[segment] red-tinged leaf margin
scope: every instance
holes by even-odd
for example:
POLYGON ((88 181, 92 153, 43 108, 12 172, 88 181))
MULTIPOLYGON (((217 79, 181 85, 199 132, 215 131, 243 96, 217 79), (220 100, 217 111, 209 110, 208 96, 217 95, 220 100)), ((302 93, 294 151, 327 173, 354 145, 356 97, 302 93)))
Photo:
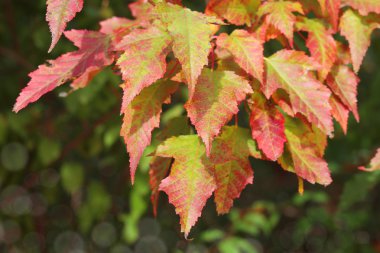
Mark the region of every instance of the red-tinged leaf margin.
POLYGON ((369 171, 367 172, 373 171, 380 170, 380 148, 378 149, 377 150, 375 156, 371 159, 369 167, 367 168, 363 166, 360 166, 359 169, 365 171, 369 171))
POLYGON ((64 33, 66 37, 74 43, 79 49, 79 50, 65 54, 54 60, 49 60, 47 65, 40 65, 37 70, 33 71, 29 75, 31 79, 25 88, 21 92, 18 97, 14 106, 13 111, 17 112, 24 108, 30 103, 37 101, 43 95, 57 87, 71 80, 75 80, 72 85, 74 89, 86 86, 86 81, 90 81, 95 73, 114 62, 114 57, 110 43, 110 38, 106 35, 99 32, 83 30, 71 30, 64 33))
POLYGON ((161 182, 159 189, 168 195, 169 202, 175 206, 176 213, 180 216, 181 232, 184 232, 186 239, 190 231, 200 216, 202 210, 205 205, 208 198, 210 198, 216 187, 214 177, 210 167, 209 161, 205 155, 205 149, 203 144, 197 135, 187 135, 185 136, 173 137, 167 140, 158 147, 155 154, 162 157, 174 158, 174 162, 171 169, 170 175, 161 182))
POLYGON ((162 105, 170 100, 170 96, 178 89, 178 84, 170 81, 159 81, 154 84, 144 89, 131 103, 124 112, 123 125, 120 134, 124 138, 130 158, 130 172, 132 184, 134 183, 134 178, 137 167, 144 150, 151 142, 152 133, 153 129, 159 127, 160 117, 162 110, 162 105))
POLYGON ((222 130, 221 135, 215 138, 212 151, 210 157, 210 161, 212 162, 214 175, 216 184, 215 199, 218 214, 224 214, 228 212, 233 205, 234 199, 238 198, 247 184, 253 184, 253 171, 248 158, 250 155, 250 138, 248 129, 241 128, 234 126, 225 126, 222 130))
POLYGON ((50 29, 52 36, 52 42, 50 47, 48 51, 51 52, 53 48, 54 48, 65 29, 68 22, 72 20, 76 15, 76 14, 82 10, 83 6, 83 0, 47 0, 47 6, 46 21, 48 21, 50 29))
POLYGON ((189 99, 185 105, 189 117, 192 123, 195 127, 199 135, 202 139, 206 146, 207 155, 210 154, 213 138, 219 134, 221 128, 231 119, 233 115, 238 113, 238 106, 240 102, 244 100, 247 94, 252 93, 252 89, 247 80, 231 71, 221 71, 204 68, 197 82, 193 96, 189 99), (210 96, 210 94, 214 94, 214 96, 210 96))
POLYGON ((256 140, 260 149, 262 150, 266 157, 271 160, 276 161, 280 157, 283 152, 284 144, 286 141, 284 130, 285 132, 285 121, 284 117, 280 111, 276 108, 274 104, 266 100, 264 96, 256 92, 252 96, 250 102, 251 102, 250 109, 251 107, 250 123, 252 138, 256 140))

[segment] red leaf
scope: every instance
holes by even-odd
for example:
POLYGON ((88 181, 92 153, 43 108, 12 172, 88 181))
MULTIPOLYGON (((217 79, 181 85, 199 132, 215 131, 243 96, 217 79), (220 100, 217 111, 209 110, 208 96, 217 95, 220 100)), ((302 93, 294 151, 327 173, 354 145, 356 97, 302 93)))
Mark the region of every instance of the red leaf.
POLYGON ((192 123, 195 127, 199 135, 202 139, 206 146, 206 151, 209 155, 213 138, 218 135, 220 130, 238 111, 238 104, 243 100, 244 100, 247 94, 253 92, 248 82, 243 78, 229 71, 215 71, 205 68, 204 68, 195 87, 194 95, 188 101, 185 106, 192 123))
POLYGON ((217 15, 220 17, 225 19, 231 23, 237 25, 242 25, 246 24, 247 26, 251 26, 253 19, 260 4, 260 0, 210 0, 207 5, 205 13, 209 15, 217 15))
POLYGON ((254 93, 252 96, 251 114, 250 119, 250 123, 252 134, 252 138, 256 140, 259 147, 268 158, 274 161, 282 154, 283 150, 284 144, 286 140, 284 132, 285 129, 284 124, 284 117, 276 107, 268 101, 262 95, 258 93, 254 93))
POLYGON ((109 37, 102 33, 84 30, 73 30, 65 32, 65 36, 73 42, 80 49, 77 51, 65 54, 55 60, 50 60, 48 65, 40 65, 38 69, 28 75, 32 78, 31 79, 27 86, 21 92, 13 109, 16 113, 17 112, 25 107, 30 103, 37 101, 41 96, 59 86, 72 79, 76 79, 79 81, 74 81, 73 86, 77 88, 86 85, 85 81, 89 81, 94 73, 113 62, 113 56, 112 51, 109 45, 109 37))
POLYGON ((233 34, 228 35, 223 33, 218 36, 217 43, 218 47, 227 49, 233 55, 235 60, 239 65, 242 68, 248 73, 256 78, 261 82, 263 81, 263 77, 264 63, 263 56, 264 50, 261 40, 256 39, 255 35, 251 34, 244 30, 234 30, 233 34))
POLYGON ((215 139, 210 159, 213 165, 213 169, 217 188, 215 191, 215 201, 218 214, 223 214, 229 211, 233 204, 233 200, 239 197, 242 191, 246 186, 248 184, 252 184, 253 180, 253 172, 248 158, 250 155, 250 146, 253 141, 250 138, 248 129, 239 128, 235 126, 224 127, 220 136, 215 139))
POLYGON ((327 84, 331 89, 339 98, 343 103, 346 106, 352 111, 354 115, 356 120, 359 121, 359 116, 357 108, 357 86, 359 82, 359 79, 353 71, 349 67, 342 65, 338 65, 332 70, 331 74, 327 79, 327 84))
POLYGON ((338 122, 342 128, 344 133, 346 134, 347 132, 348 119, 349 115, 349 110, 340 100, 337 96, 333 95, 332 94, 329 101, 332 109, 331 111, 332 115, 338 122))
POLYGON ((365 171, 371 171, 380 170, 380 148, 378 149, 377 150, 376 155, 373 157, 370 163, 369 168, 363 167, 365 166, 360 166, 359 169, 365 171))
POLYGON ((159 79, 163 77, 166 71, 166 56, 168 52, 167 49, 171 41, 170 36, 164 31, 154 26, 146 29, 136 29, 123 38, 121 42, 115 48, 123 52, 117 62, 117 63, 120 68, 124 82, 125 80, 123 102, 121 112, 123 112, 135 96, 139 94, 143 88, 147 87, 159 79))
POLYGON ((162 113, 162 105, 170 98, 171 94, 175 92, 178 86, 177 84, 169 81, 160 81, 146 88, 136 97, 133 100, 125 110, 124 115, 123 123, 121 131, 121 135, 124 138, 130 158, 130 171, 132 183, 134 182, 134 176, 140 159, 144 150, 151 142, 151 136, 153 129, 159 126, 161 111, 162 113))
POLYGON ((380 23, 372 22, 372 20, 368 18, 361 16, 353 10, 349 9, 345 11, 340 20, 340 31, 343 36, 345 36, 349 43, 352 61, 354 69, 356 73, 358 72, 362 63, 364 57, 371 43, 370 38, 373 30, 380 27, 380 23))
POLYGON ((288 40, 291 47, 293 47, 293 37, 294 25, 296 21, 296 18, 293 12, 297 12, 303 14, 303 10, 301 4, 297 2, 285 1, 269 1, 262 4, 259 8, 257 15, 261 17, 265 16, 265 22, 272 25, 284 34, 288 40))
POLYGON ((302 113, 310 122, 315 124, 327 134, 332 136, 333 128, 333 124, 330 111, 331 107, 327 102, 331 94, 331 93, 324 85, 312 77, 310 72, 308 71, 317 69, 315 62, 301 51, 282 50, 267 58, 265 58, 267 69, 267 81, 263 88, 264 93, 268 99, 276 89, 281 88, 288 92, 294 114, 298 113, 302 113))
POLYGON ((169 202, 175 206, 175 211, 180 217, 181 231, 185 233, 185 237, 187 237, 192 226, 196 223, 207 200, 212 194, 216 187, 214 177, 210 167, 211 166, 205 154, 205 150, 204 146, 197 135, 189 135, 185 136, 173 137, 167 140, 157 148, 156 155, 164 157, 171 157, 175 159, 169 176, 162 181, 160 185, 160 190, 164 191, 169 196, 169 202))
POLYGON ((289 152, 285 152, 279 160, 279 162, 284 169, 295 173, 300 177, 308 181, 313 184, 318 183, 324 185, 329 185, 332 181, 328 165, 322 157, 325 144, 325 142, 315 143, 316 138, 320 138, 319 133, 314 131, 308 126, 301 121, 294 118, 287 117, 285 125, 285 134, 288 141, 286 145, 289 152))
POLYGON ((370 12, 374 12, 375 13, 380 14, 380 1, 376 0, 342 0, 343 5, 348 5, 359 11, 360 14, 364 16, 367 16, 370 12))
POLYGON ((47 0, 47 9, 46 20, 48 21, 50 29, 52 36, 52 42, 50 47, 49 52, 54 48, 65 29, 68 22, 72 20, 78 12, 82 11, 83 5, 83 0, 47 0))
POLYGON ((319 74, 320 80, 324 80, 330 71, 336 59, 337 55, 337 46, 335 41, 332 35, 332 32, 327 30, 324 26, 322 22, 317 21, 314 19, 308 19, 304 18, 301 22, 297 23, 297 28, 304 31, 308 31, 308 37, 306 42, 306 46, 310 49, 311 55, 321 66, 319 70, 319 74))

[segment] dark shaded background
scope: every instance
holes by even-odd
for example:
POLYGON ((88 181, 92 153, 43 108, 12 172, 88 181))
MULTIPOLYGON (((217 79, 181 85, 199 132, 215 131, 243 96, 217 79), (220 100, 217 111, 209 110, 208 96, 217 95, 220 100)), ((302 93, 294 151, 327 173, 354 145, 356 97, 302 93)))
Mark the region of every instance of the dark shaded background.
MULTIPOLYGON (((292 174, 283 172, 277 164, 252 160, 252 165, 255 171, 255 182, 245 190, 229 215, 217 216, 211 200, 190 236, 195 239, 186 241, 179 231, 178 217, 164 195, 160 200, 158 219, 153 218, 149 197, 150 193, 147 174, 148 160, 142 159, 134 188, 130 186, 127 155, 119 134, 121 119, 118 114, 121 98, 120 80, 108 69, 102 73, 85 89, 67 95, 68 87, 61 87, 16 115, 10 111, 19 92, 29 81, 27 74, 48 59, 52 59, 74 48, 64 37, 50 55, 46 53, 50 42, 50 34, 45 19, 45 1, 15 0, 2 0, 0 4, 0 152, 0 252, 73 252, 150 253, 181 252, 192 253, 215 252, 229 253, 274 252, 380 252, 380 174, 359 172, 357 166, 367 164, 380 142, 380 32, 374 33, 372 44, 360 72, 359 103, 361 121, 357 124, 350 115, 348 135, 344 135, 337 125, 334 139, 329 141, 326 157, 329 163, 334 181, 328 188, 306 184, 304 197, 297 194, 297 178, 292 174)), ((113 16, 129 16, 127 1, 87 0, 83 11, 69 24, 69 28, 84 29, 98 29, 98 21, 113 16)), ((180 99, 175 107, 166 108, 164 116, 166 120, 184 114, 180 99)), ((187 6, 202 10, 204 1, 186 1, 187 6)))

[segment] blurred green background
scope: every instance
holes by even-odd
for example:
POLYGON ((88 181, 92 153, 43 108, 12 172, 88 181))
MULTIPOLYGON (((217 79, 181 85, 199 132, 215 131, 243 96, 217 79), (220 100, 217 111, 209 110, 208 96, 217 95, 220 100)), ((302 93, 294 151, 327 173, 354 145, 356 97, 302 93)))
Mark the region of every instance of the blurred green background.
MULTIPOLYGON (((141 162, 134 187, 129 183, 128 156, 119 134, 121 119, 119 112, 121 97, 120 80, 110 68, 98 75, 87 88, 70 94, 68 86, 57 89, 16 115, 10 111, 19 92, 29 81, 27 74, 48 59, 52 59, 74 48, 64 37, 50 55, 46 53, 50 43, 50 34, 45 19, 45 1, 15 0, 2 0, 0 4, 0 75, 1 79, 0 96, 0 252, 56 252, 167 253, 201 253, 322 252, 380 252, 380 174, 360 172, 357 167, 368 163, 380 142, 380 33, 376 32, 360 73, 359 102, 361 121, 357 124, 350 115, 348 135, 344 135, 337 125, 335 138, 329 141, 326 157, 329 163, 334 182, 326 188, 305 183, 305 193, 301 197, 297 192, 297 178, 292 174, 285 172, 275 163, 252 160, 255 176, 255 183, 246 188, 228 215, 217 216, 212 200, 207 204, 202 216, 190 235, 193 239, 186 241, 179 231, 179 219, 163 193, 160 199, 158 217, 154 218, 149 198, 150 192, 148 182, 148 158, 141 162)), ((129 16, 128 1, 116 0, 87 0, 83 11, 69 24, 69 28, 84 29, 98 29, 98 22, 112 16, 129 16)), ((169 125, 185 113, 178 98, 175 106, 165 108, 163 125, 169 125)), ((201 10, 204 6, 204 1, 185 1, 186 6, 201 10)))

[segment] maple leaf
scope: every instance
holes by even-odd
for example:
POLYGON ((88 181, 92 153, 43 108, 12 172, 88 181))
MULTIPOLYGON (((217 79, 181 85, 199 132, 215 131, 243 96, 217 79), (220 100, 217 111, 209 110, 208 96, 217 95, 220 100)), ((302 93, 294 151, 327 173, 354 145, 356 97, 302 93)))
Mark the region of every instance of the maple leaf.
POLYGON ((249 157, 251 153, 250 151, 253 141, 250 137, 248 129, 241 128, 234 126, 228 126, 224 127, 220 136, 215 139, 210 157, 210 161, 212 162, 216 185, 215 196, 215 201, 218 214, 223 214, 229 211, 233 204, 233 200, 238 197, 247 184, 252 184, 253 180, 253 171, 250 165, 249 157))
POLYGON ((286 50, 282 50, 267 58, 264 59, 267 67, 267 81, 263 87, 264 94, 269 99, 273 92, 279 88, 283 89, 288 93, 294 114, 301 113, 312 123, 316 124, 320 128, 326 133, 331 135, 333 130, 333 125, 330 111, 331 109, 330 105, 326 102, 330 98, 331 93, 324 85, 312 77, 309 71, 314 70, 318 68, 312 58, 307 57, 304 52, 300 51, 286 50))
POLYGON ((343 65, 335 66, 331 72, 331 75, 327 79, 327 84, 330 88, 339 98, 343 103, 348 108, 352 111, 354 115, 356 120, 359 121, 359 116, 357 106, 357 87, 360 80, 356 75, 349 67, 343 65))
POLYGON ((242 25, 246 24, 247 26, 251 26, 254 17, 260 4, 260 0, 212 0, 208 2, 205 13, 208 15, 216 15, 220 17, 225 19, 231 23, 237 25, 242 25))
POLYGON ((306 42, 306 46, 310 49, 311 55, 321 66, 319 70, 319 76, 321 80, 325 80, 332 67, 333 66, 337 56, 337 46, 331 31, 329 31, 324 27, 323 23, 315 19, 308 19, 304 18, 301 22, 297 23, 297 29, 309 32, 308 33, 308 37, 306 42))
POLYGON ((313 132, 311 128, 298 119, 294 118, 286 117, 285 126, 285 133, 287 140, 287 151, 290 153, 286 153, 278 160, 284 169, 295 173, 300 177, 308 181, 313 184, 318 183, 326 186, 332 182, 328 165, 321 156, 323 156, 322 147, 324 150, 325 142, 316 145, 314 137, 318 137, 318 133, 313 132))
MULTIPOLYGON (((150 180, 149 181, 152 192, 151 197, 151 203, 152 201, 154 215, 157 216, 157 209, 159 193, 159 186, 161 182, 167 175, 171 166, 172 162, 172 158, 168 158, 156 156, 154 156, 150 162, 149 173, 150 180)), ((187 116, 179 116, 181 117, 176 117, 170 120, 160 132, 156 135, 155 139, 161 142, 171 137, 176 136, 187 134, 190 132, 190 128, 187 116)))
POLYGON ((17 99, 16 103, 13 109, 16 113, 17 112, 25 107, 30 103, 37 101, 41 96, 70 80, 75 79, 79 80, 74 82, 74 87, 82 87, 86 85, 85 81, 89 81, 94 73, 113 62, 113 55, 112 50, 109 45, 109 37, 106 35, 98 32, 83 30, 72 30, 64 33, 66 37, 74 43, 80 50, 65 54, 54 60, 48 61, 48 65, 40 65, 37 70, 29 74, 31 80, 21 92, 17 99))
POLYGON ((197 135, 187 135, 185 136, 173 137, 167 140, 162 144, 158 146, 155 154, 158 156, 174 158, 174 162, 171 169, 170 175, 161 182, 160 186, 160 190, 164 191, 169 197, 169 202, 175 206, 175 211, 180 217, 181 231, 185 233, 185 237, 187 237, 192 227, 200 216, 202 210, 205 205, 207 200, 216 188, 214 177, 210 167, 211 166, 205 154, 205 148, 201 141, 197 135))
POLYGON ((297 2, 283 1, 276 2, 272 1, 268 1, 261 5, 257 13, 257 17, 261 17, 265 16, 265 21, 273 26, 284 34, 288 40, 291 47, 293 47, 293 39, 294 25, 296 21, 296 17, 292 12, 296 12, 304 14, 301 4, 297 2))
POLYGON ((115 48, 123 52, 116 64, 120 67, 124 82, 124 93, 121 112, 123 112, 136 95, 140 93, 142 89, 150 85, 159 79, 163 77, 166 71, 166 56, 169 50, 166 50, 171 42, 171 37, 164 31, 154 26, 152 26, 146 29, 138 29, 134 30, 123 38, 121 42, 115 48))
POLYGON ((252 92, 252 89, 249 84, 248 81, 231 71, 220 71, 204 68, 195 87, 194 95, 189 99, 185 105, 189 117, 206 146, 207 155, 210 151, 213 138, 218 135, 220 130, 238 111, 238 104, 243 100, 244 100, 247 94, 252 92))
POLYGON ((359 70, 364 57, 371 43, 370 39, 372 31, 377 28, 380 28, 380 23, 372 22, 369 18, 363 17, 354 11, 348 8, 343 14, 340 20, 340 31, 343 36, 345 36, 349 43, 352 61, 355 72, 357 73, 359 70))
POLYGON ((332 115, 340 125, 342 129, 345 134, 347 133, 347 129, 349 113, 349 110, 341 101, 336 95, 332 95, 330 98, 329 102, 331 106, 332 110, 331 111, 332 115))
POLYGON ((168 4, 164 3, 156 4, 155 14, 160 18, 162 22, 166 24, 168 30, 172 37, 173 41, 172 49, 175 56, 180 62, 186 81, 189 86, 190 96, 191 97, 194 91, 197 80, 203 68, 208 62, 208 55, 211 48, 210 40, 213 33, 213 30, 209 24, 210 22, 221 23, 218 19, 204 15, 198 12, 195 12, 177 5, 168 4))
POLYGON ((130 171, 132 183, 134 182, 134 176, 140 159, 144 150, 151 142, 151 134, 154 128, 159 126, 161 111, 162 113, 162 105, 170 100, 170 95, 177 90, 178 84, 170 81, 165 81, 161 80, 146 88, 137 96, 133 100, 125 109, 122 128, 120 135, 124 138, 130 158, 130 171))
POLYGON ((51 52, 53 48, 54 48, 65 29, 68 22, 72 20, 78 12, 82 11, 83 5, 83 0, 47 0, 47 9, 46 20, 48 21, 50 29, 52 36, 52 42, 50 47, 48 51, 51 52))
POLYGON ((252 138, 256 140, 259 147, 268 158, 274 161, 282 154, 283 150, 284 144, 286 140, 284 132, 285 129, 284 124, 284 118, 280 111, 275 107, 275 105, 266 100, 264 96, 257 92, 255 92, 251 98, 251 111, 250 122, 252 138))
POLYGON ((170 158, 160 157, 158 156, 154 156, 151 161, 150 163, 149 172, 149 183, 152 191, 151 196, 151 201, 153 206, 153 210, 154 216, 157 216, 157 209, 159 193, 159 186, 164 178, 166 177, 169 172, 172 163, 172 159, 170 158))
POLYGON ((323 16, 327 18, 330 22, 332 26, 334 31, 337 31, 338 27, 339 17, 339 13, 341 4, 341 0, 318 0, 318 1, 320 4, 322 10, 323 16))
POLYGON ((248 73, 256 78, 261 82, 263 81, 264 63, 263 56, 264 58, 264 50, 262 42, 260 40, 256 39, 255 35, 251 34, 244 30, 238 30, 238 29, 229 35, 224 33, 220 34, 217 39, 217 43, 218 47, 227 49, 233 56, 238 65, 248 73))
POLYGON ((360 14, 364 16, 366 16, 371 12, 377 13, 380 14, 380 1, 376 0, 342 0, 342 4, 344 5, 348 5, 359 11, 360 14))
POLYGON ((371 159, 369 167, 367 168, 363 166, 360 166, 359 169, 365 171, 373 171, 380 170, 380 148, 378 149, 377 150, 375 156, 371 159))

